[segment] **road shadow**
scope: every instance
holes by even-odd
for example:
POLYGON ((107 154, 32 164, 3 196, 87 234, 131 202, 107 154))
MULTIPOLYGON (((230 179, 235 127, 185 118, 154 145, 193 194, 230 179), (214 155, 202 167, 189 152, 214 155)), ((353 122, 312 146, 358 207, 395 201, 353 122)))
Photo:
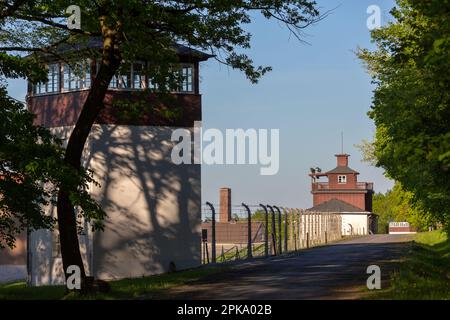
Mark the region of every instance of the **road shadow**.
POLYGON ((301 299, 358 299, 367 294, 366 283, 368 277, 367 270, 368 265, 377 265, 381 267, 382 288, 388 285, 391 272, 396 269, 399 263, 412 246, 411 242, 385 242, 383 243, 363 243, 337 244, 305 250, 294 254, 264 259, 258 259, 231 266, 229 271, 217 274, 211 274, 184 286, 167 291, 161 298, 180 299, 257 299, 268 300, 301 299))

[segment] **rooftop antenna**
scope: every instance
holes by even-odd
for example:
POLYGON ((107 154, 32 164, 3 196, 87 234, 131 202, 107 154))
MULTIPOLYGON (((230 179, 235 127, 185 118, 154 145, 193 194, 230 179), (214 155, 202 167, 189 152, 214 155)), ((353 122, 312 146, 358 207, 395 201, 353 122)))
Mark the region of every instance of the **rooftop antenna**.
POLYGON ((344 138, 344 134, 342 130, 341 132, 341 154, 345 153, 343 151, 344 138))

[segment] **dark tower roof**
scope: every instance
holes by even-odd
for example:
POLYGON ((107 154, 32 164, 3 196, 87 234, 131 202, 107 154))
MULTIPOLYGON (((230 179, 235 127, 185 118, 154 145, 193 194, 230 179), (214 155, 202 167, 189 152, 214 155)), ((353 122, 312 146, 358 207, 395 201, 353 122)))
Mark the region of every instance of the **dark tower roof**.
POLYGON ((366 212, 366 211, 359 208, 343 201, 336 199, 332 199, 325 202, 319 204, 311 208, 307 209, 307 211, 329 212, 335 213, 346 212, 352 212, 357 213, 366 212))
MULTIPOLYGON (((102 49, 103 47, 102 39, 98 37, 93 37, 82 43, 75 43, 71 44, 65 43, 56 47, 58 53, 64 53, 75 52, 90 49, 102 49)), ((200 51, 196 49, 177 43, 173 43, 172 47, 176 52, 179 56, 190 58, 199 61, 205 61, 214 56, 200 51)), ((47 56, 47 54, 42 54, 43 56, 47 56)))
POLYGON ((326 172, 327 174, 332 173, 330 174, 337 173, 347 174, 351 173, 358 174, 360 173, 356 171, 347 166, 339 166, 331 170, 326 172))

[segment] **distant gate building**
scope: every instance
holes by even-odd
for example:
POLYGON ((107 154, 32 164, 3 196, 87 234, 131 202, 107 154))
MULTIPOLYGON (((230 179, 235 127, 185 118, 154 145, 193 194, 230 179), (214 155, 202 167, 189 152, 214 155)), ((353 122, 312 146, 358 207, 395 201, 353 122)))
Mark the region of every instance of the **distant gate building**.
POLYGON ((348 154, 336 154, 337 166, 333 169, 323 173, 315 169, 308 175, 312 178, 311 188, 311 192, 313 196, 313 207, 307 211, 334 213, 342 216, 342 234, 347 235, 375 233, 377 230, 377 215, 372 212, 373 183, 367 182, 358 182, 356 177, 360 174, 348 166, 348 154), (323 182, 317 181, 322 177, 328 180, 323 182))

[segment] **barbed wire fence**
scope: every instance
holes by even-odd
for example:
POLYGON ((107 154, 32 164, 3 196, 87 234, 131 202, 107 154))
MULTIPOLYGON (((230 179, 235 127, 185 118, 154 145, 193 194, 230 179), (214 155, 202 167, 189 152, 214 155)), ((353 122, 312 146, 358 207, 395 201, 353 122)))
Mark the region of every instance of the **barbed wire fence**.
POLYGON ((279 255, 329 243, 342 238, 342 219, 340 215, 323 212, 312 212, 296 208, 286 208, 281 206, 261 204, 256 205, 244 204, 231 206, 231 217, 225 221, 220 221, 218 204, 207 203, 202 206, 202 264, 219 263, 256 257, 265 257, 279 255))

